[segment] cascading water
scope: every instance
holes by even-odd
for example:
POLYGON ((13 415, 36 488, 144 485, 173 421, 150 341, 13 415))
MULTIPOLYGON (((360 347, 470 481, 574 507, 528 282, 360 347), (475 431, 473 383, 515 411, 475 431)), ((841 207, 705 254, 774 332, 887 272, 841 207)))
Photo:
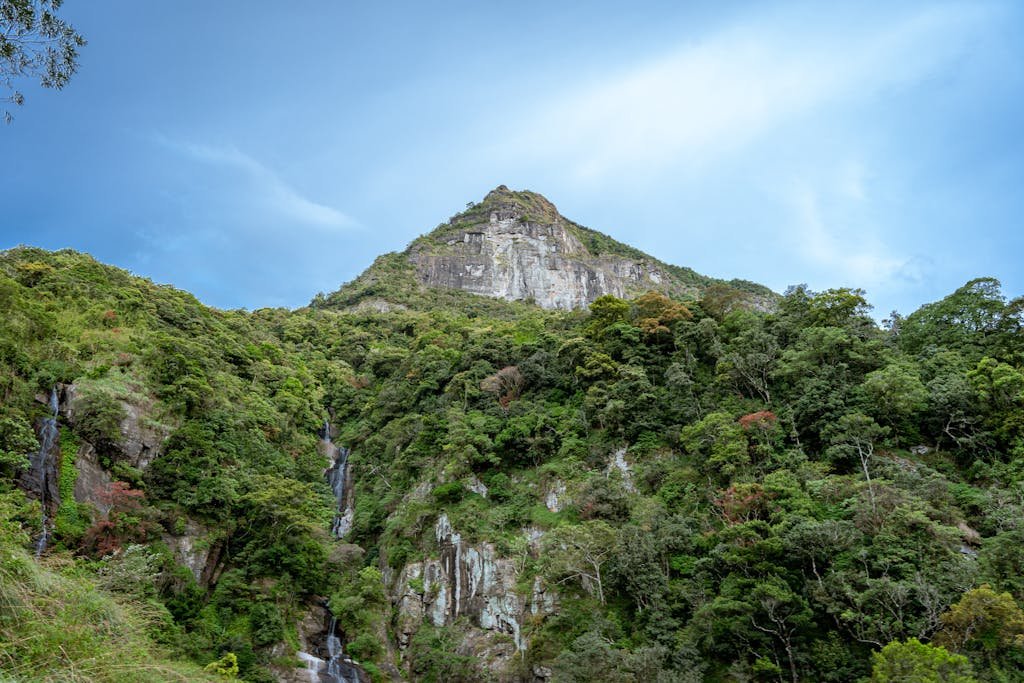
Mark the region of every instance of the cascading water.
POLYGON ((360 675, 360 671, 349 658, 344 655, 341 645, 341 641, 336 632, 336 619, 332 614, 326 640, 328 652, 326 679, 323 683, 360 683, 363 679, 360 675))
MULTIPOLYGON (((316 654, 300 652, 299 656, 305 663, 311 681, 317 683, 363 683, 369 679, 360 667, 344 654, 337 628, 337 620, 328 608, 327 614, 330 618, 325 640, 320 645, 316 654)), ((325 476, 335 496, 336 504, 335 515, 332 525, 332 535, 341 539, 351 528, 354 512, 351 500, 352 492, 348 477, 348 465, 349 449, 333 445, 329 419, 325 419, 321 436, 321 450, 328 460, 329 466, 325 472, 325 476)))
POLYGON ((351 530, 354 512, 350 497, 351 492, 348 487, 347 474, 348 460, 350 452, 348 448, 335 446, 331 440, 331 429, 329 421, 325 420, 323 435, 322 439, 325 445, 325 450, 331 463, 325 474, 335 496, 336 502, 336 510, 334 519, 332 523, 332 535, 338 538, 342 538, 351 530))
POLYGON ((50 454, 58 440, 59 434, 57 423, 59 405, 56 386, 51 391, 49 400, 50 416, 43 419, 39 432, 40 448, 36 455, 31 462, 33 479, 39 482, 39 498, 42 510, 41 525, 41 533, 36 543, 35 555, 38 559, 46 550, 49 540, 51 521, 48 515, 48 507, 51 502, 49 494, 51 483, 49 479, 50 469, 56 464, 50 462, 50 454))
POLYGON ((369 683, 369 677, 364 670, 344 654, 340 638, 337 633, 337 620, 328 610, 326 614, 330 616, 329 625, 323 645, 316 648, 316 654, 301 652, 297 653, 299 659, 305 663, 305 669, 310 683, 369 683))

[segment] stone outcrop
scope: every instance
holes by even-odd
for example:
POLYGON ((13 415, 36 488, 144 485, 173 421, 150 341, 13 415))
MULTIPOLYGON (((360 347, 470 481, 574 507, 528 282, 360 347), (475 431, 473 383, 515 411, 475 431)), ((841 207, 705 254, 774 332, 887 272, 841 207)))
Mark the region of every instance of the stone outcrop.
POLYGON ((194 520, 186 519, 179 534, 163 534, 162 539, 172 552, 177 563, 186 567, 191 571, 196 581, 202 586, 208 586, 217 581, 223 569, 222 556, 224 552, 224 539, 194 520))
POLYGON ((412 637, 425 621, 438 626, 452 625, 459 618, 466 618, 471 625, 460 646, 461 653, 475 655, 494 674, 500 677, 508 668, 516 654, 528 648, 528 641, 524 633, 525 620, 532 616, 550 614, 556 607, 555 595, 546 589, 538 576, 527 596, 516 591, 518 572, 513 559, 500 557, 492 543, 469 544, 453 528, 447 515, 442 513, 435 524, 435 537, 439 550, 437 558, 409 564, 389 578, 390 591, 397 610, 396 632, 400 649, 407 648, 412 637))
POLYGON ((630 493, 636 493, 637 490, 632 479, 631 469, 625 457, 627 451, 626 447, 621 447, 612 454, 606 469, 606 476, 611 476, 614 474, 620 477, 623 486, 626 491, 630 493))
POLYGON ((530 193, 514 193, 501 186, 489 194, 479 206, 453 219, 453 229, 443 229, 429 239, 419 240, 410 247, 407 258, 415 267, 418 280, 428 286, 463 290, 476 294, 508 300, 529 300, 544 308, 571 309, 585 307, 604 293, 624 297, 652 290, 665 290, 671 278, 662 265, 649 258, 629 258, 611 254, 593 255, 579 238, 581 229, 560 216, 554 206, 541 196, 530 193))
POLYGON ((564 482, 560 480, 555 480, 550 484, 545 497, 545 505, 549 511, 557 513, 565 507, 567 494, 567 488, 564 482))
POLYGON ((77 474, 73 490, 74 498, 76 502, 92 506, 101 516, 105 518, 110 508, 109 499, 104 496, 105 491, 109 491, 113 480, 109 473, 100 464, 95 449, 91 444, 84 442, 80 446, 74 461, 77 474))
MULTIPOLYGON (((155 403, 152 399, 137 396, 131 400, 120 400, 124 415, 119 426, 121 435, 116 445, 119 455, 119 459, 138 469, 145 470, 158 455, 170 432, 170 428, 154 422, 150 419, 156 412, 155 403)), ((66 386, 62 406, 62 415, 74 425, 76 400, 78 396, 78 387, 73 384, 66 386)))
POLYGON ((529 191, 512 191, 503 185, 490 192, 479 204, 469 203, 467 209, 412 242, 404 252, 383 254, 361 275, 328 296, 318 295, 310 305, 366 314, 433 306, 437 290, 459 291, 502 300, 530 302, 546 309, 583 309, 603 294, 631 300, 653 290, 677 299, 698 299, 704 290, 715 285, 730 294, 732 305, 772 311, 779 297, 764 286, 741 280, 726 281, 704 276, 688 268, 671 265, 561 216, 555 206, 543 196, 529 191))

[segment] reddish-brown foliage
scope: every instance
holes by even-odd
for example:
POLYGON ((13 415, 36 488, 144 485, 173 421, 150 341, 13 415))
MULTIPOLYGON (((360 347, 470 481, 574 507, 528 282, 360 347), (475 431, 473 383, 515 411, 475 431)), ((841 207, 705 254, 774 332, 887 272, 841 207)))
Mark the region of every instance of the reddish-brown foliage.
POLYGON ((506 409, 511 402, 519 398, 525 383, 525 379, 517 366, 508 366, 481 381, 480 386, 481 390, 495 394, 502 408, 506 409))
POLYGON ((370 386, 370 381, 368 377, 364 375, 355 375, 347 379, 348 384, 356 389, 364 389, 370 386))
POLYGON ((758 429, 762 431, 767 431, 771 429, 776 425, 778 418, 773 412, 765 410, 745 415, 739 418, 739 423, 744 430, 758 429))
POLYGON ((111 507, 112 512, 131 511, 137 510, 140 506, 145 494, 140 490, 132 489, 128 483, 120 481, 116 481, 98 490, 97 495, 101 502, 111 507))
POLYGON ((749 484, 736 484, 721 491, 712 501, 719 514, 727 524, 733 525, 758 519, 763 519, 767 514, 770 497, 760 484, 753 483, 749 484))
POLYGON ((671 325, 677 321, 691 318, 692 314, 685 306, 677 302, 673 301, 663 294, 651 291, 638 298, 635 302, 637 317, 637 325, 646 336, 667 335, 671 332, 671 325))
POLYGON ((106 519, 100 519, 87 530, 81 545, 99 557, 118 551, 126 541, 133 542, 145 540, 147 533, 146 525, 140 517, 145 492, 130 487, 127 482, 115 481, 108 485, 100 488, 95 492, 99 501, 110 508, 106 519))

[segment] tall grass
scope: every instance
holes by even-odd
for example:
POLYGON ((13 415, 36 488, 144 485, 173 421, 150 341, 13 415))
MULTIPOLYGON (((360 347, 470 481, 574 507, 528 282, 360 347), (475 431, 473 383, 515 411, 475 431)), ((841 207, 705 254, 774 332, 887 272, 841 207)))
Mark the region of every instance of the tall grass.
POLYGON ((27 552, 9 539, 0 538, 0 683, 54 682, 69 683, 148 683, 219 680, 194 665, 172 661, 147 634, 154 622, 145 605, 135 602, 122 602, 105 593, 87 578, 73 575, 70 566, 63 568, 57 559, 45 566, 34 561, 27 552))

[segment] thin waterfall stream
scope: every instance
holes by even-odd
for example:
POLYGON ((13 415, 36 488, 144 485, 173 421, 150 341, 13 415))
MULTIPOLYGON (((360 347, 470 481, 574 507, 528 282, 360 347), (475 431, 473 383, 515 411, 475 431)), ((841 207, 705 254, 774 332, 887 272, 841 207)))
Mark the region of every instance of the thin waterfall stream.
POLYGON ((330 421, 325 419, 322 441, 330 465, 325 474, 334 494, 336 502, 336 509, 331 531, 333 536, 337 538, 343 538, 351 529, 354 516, 354 507, 352 501, 351 485, 349 481, 348 462, 350 450, 343 446, 337 446, 332 442, 330 421))
MULTIPOLYGON (((318 683, 362 683, 368 679, 362 669, 345 654, 339 634, 337 620, 325 603, 329 623, 324 642, 326 653, 321 649, 318 657, 307 653, 299 653, 300 658, 306 661, 311 681, 318 683)), ((353 512, 351 484, 348 480, 348 466, 349 448, 335 446, 332 440, 330 419, 325 419, 321 439, 321 445, 329 463, 325 476, 334 494, 336 502, 335 516, 332 525, 332 535, 340 539, 352 528, 353 512)))
POLYGON ((42 420, 39 432, 40 447, 31 463, 33 478, 39 481, 39 498, 41 505, 41 532, 35 547, 35 555, 37 559, 46 551, 49 541, 52 523, 49 517, 48 508, 52 501, 49 494, 49 489, 53 482, 50 481, 50 470, 57 465, 50 462, 51 453, 59 437, 59 430, 57 424, 59 409, 59 404, 56 386, 51 391, 48 404, 50 411, 50 416, 42 420))
POLYGON ((327 662, 327 678, 325 683, 359 683, 363 680, 360 675, 361 671, 343 652, 341 641, 337 634, 337 620, 332 614, 326 640, 329 658, 327 662))

